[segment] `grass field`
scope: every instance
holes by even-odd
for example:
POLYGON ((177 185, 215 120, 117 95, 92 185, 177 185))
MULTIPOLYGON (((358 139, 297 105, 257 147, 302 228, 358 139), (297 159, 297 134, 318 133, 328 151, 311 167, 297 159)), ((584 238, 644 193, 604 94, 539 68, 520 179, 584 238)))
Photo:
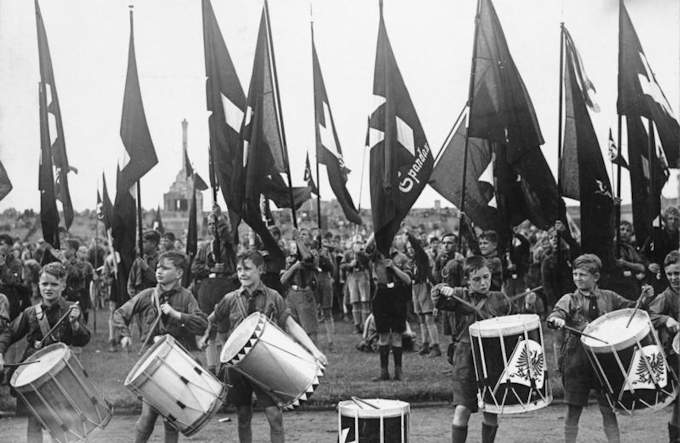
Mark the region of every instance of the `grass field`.
MULTIPOLYGON (((323 334, 319 334, 320 348, 327 356, 329 363, 319 386, 307 405, 321 408, 334 407, 340 401, 355 396, 367 398, 394 398, 413 403, 451 401, 450 375, 445 373, 450 367, 445 357, 431 358, 419 356, 416 352, 404 353, 404 380, 376 382, 370 380, 380 372, 378 354, 358 352, 355 348, 360 339, 359 335, 353 333, 351 324, 339 320, 336 324, 336 337, 333 352, 328 352, 323 334)), ((140 345, 139 340, 134 340, 132 352, 108 353, 106 313, 100 310, 97 314, 97 332, 82 352, 80 359, 91 378, 119 413, 136 412, 141 406, 136 397, 123 385, 126 375, 138 359, 137 350, 140 345)), ((544 328, 546 354, 554 396, 561 397, 562 387, 557 373, 553 353, 553 331, 544 328)), ((13 410, 14 399, 9 395, 7 385, 0 388, 0 410, 13 410)), ((448 343, 448 337, 443 337, 444 344, 448 343)), ((390 357, 390 370, 394 366, 390 357)), ((412 324, 416 331, 418 325, 412 324)))

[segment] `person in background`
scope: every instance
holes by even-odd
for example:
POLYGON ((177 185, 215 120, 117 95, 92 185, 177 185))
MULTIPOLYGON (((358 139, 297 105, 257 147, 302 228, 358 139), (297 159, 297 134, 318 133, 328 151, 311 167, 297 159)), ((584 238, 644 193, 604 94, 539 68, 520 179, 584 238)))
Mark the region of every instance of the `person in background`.
POLYGON ((341 265, 341 269, 346 272, 346 284, 349 295, 349 300, 352 307, 352 315, 356 333, 361 333, 363 325, 368 317, 370 310, 369 306, 370 300, 369 256, 364 252, 364 245, 360 237, 355 237, 351 247, 351 252, 345 257, 345 261, 341 265))
POLYGON ((143 241, 142 245, 143 251, 143 257, 137 257, 131 267, 127 283, 127 289, 129 297, 132 298, 142 290, 155 287, 157 282, 155 275, 159 257, 158 247, 160 242, 160 235, 157 231, 149 230, 143 233, 143 241))
POLYGON ((663 261, 669 252, 673 250, 677 250, 680 246, 680 210, 673 206, 668 206, 662 212, 663 227, 653 227, 651 232, 649 238, 645 239, 641 249, 648 262, 647 269, 648 273, 647 280, 654 288, 656 293, 664 290, 666 286, 666 282, 662 267, 663 261))
POLYGON ((160 242, 160 251, 161 253, 175 250, 175 244, 176 238, 174 233, 167 231, 161 235, 160 242))
POLYGON ((412 267, 412 295, 413 311, 418 317, 418 321, 420 329, 422 344, 419 354, 434 357, 441 356, 438 331, 433 314, 434 307, 430 294, 430 286, 429 277, 431 273, 432 266, 430 258, 418 241, 414 236, 408 233, 407 238, 409 246, 407 250, 411 259, 412 267))

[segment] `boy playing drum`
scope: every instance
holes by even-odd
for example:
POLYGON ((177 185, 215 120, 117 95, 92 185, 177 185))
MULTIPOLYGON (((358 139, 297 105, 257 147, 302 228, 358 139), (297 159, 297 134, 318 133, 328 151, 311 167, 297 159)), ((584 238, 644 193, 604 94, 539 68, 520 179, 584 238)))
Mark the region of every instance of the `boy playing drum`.
MULTIPOLYGON (((634 306, 635 302, 626 299, 613 291, 598 288, 602 261, 594 254, 584 254, 574 260, 572 275, 576 291, 562 296, 547 319, 548 325, 557 328, 568 326, 579 331, 584 329, 591 322, 603 314, 617 310, 634 306)), ((596 388, 598 404, 603 418, 604 432, 609 442, 620 442, 617 418, 601 392, 601 387, 580 341, 580 335, 569 332, 562 347, 560 369, 562 373, 564 389, 564 398, 569 410, 565 419, 565 442, 570 443, 576 441, 580 416, 583 409, 587 404, 590 391, 596 388)), ((653 290, 650 285, 642 288, 641 297, 653 296, 653 290)))
MULTIPOLYGON (((83 324, 79 307, 68 302, 62 297, 62 293, 66 287, 67 270, 61 263, 53 262, 42 267, 38 285, 42 299, 40 303, 25 309, 11 324, 11 342, 9 335, 3 334, 0 339, 0 364, 3 360, 2 356, 11 344, 25 337, 27 344, 22 361, 46 345, 58 342, 81 347, 86 345, 90 339, 90 332, 83 324), (67 313, 69 318, 47 337, 44 337, 59 321, 67 313)), ((38 419, 30 413, 27 405, 17 398, 17 415, 28 414, 27 443, 38 443, 43 441, 42 429, 38 419)))
MULTIPOLYGON (((469 332, 469 326, 479 320, 508 314, 511 308, 508 298, 500 291, 490 291, 492 274, 485 259, 480 256, 470 256, 464 260, 463 271, 468 283, 468 288, 457 287, 453 288, 443 283, 433 287, 432 296, 436 309, 455 312, 455 329, 452 336, 456 343, 453 359, 453 402, 455 406, 452 424, 452 443, 461 443, 466 441, 468 430, 468 423, 471 413, 478 411, 476 378, 469 332)), ((498 427, 497 414, 483 412, 482 433, 482 443, 493 443, 498 427)))
MULTIPOLYGON (((237 259, 237 274, 242 287, 225 295, 208 318, 210 326, 213 322, 230 335, 247 316, 255 312, 263 313, 304 347, 318 360, 324 365, 328 364, 326 358, 317 348, 299 324, 294 321, 283 297, 276 291, 264 285, 261 279, 264 268, 264 259, 258 251, 249 251, 239 255, 237 259)), ((272 443, 284 443, 283 417, 282 412, 273 399, 261 388, 233 369, 228 369, 227 374, 230 386, 229 397, 237 409, 239 443, 252 443, 251 421, 253 412, 252 407, 252 394, 255 393, 259 404, 264 407, 264 411, 270 426, 270 438, 272 443)), ((200 340, 205 343, 208 334, 200 340)))
MULTIPOLYGON (((197 302, 191 292, 181 286, 180 282, 187 264, 187 257, 181 252, 169 251, 160 255, 155 273, 157 284, 155 288, 144 289, 115 311, 113 315, 114 329, 122 336, 120 343, 122 348, 127 349, 131 346, 129 325, 136 314, 142 329, 142 336, 146 337, 145 342, 151 344, 150 338, 169 334, 190 351, 197 349, 195 336, 204 333, 207 326, 206 316, 200 309, 197 302)), ((141 414, 136 424, 135 443, 146 442, 150 437, 159 413, 147 403, 143 401, 141 414)), ((178 431, 165 421, 165 442, 178 442, 178 431)))
MULTIPOLYGON (((676 372, 678 368, 678 354, 673 348, 672 344, 674 336, 680 331, 680 283, 680 252, 672 250, 664 259, 664 270, 669 286, 652 301, 648 309, 653 326, 660 331, 669 366, 676 372), (669 334, 663 334, 664 330, 669 334)), ((668 424, 669 439, 670 443, 680 442, 680 412, 677 398, 674 403, 671 420, 668 424)))

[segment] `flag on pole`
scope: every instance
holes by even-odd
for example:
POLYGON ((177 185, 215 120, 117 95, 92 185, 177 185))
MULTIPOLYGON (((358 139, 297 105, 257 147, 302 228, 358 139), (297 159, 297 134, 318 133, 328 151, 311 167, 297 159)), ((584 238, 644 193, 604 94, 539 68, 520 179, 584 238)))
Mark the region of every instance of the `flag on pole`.
POLYGON ((135 236, 137 227, 136 208, 136 203, 131 193, 134 188, 128 188, 128 179, 122 181, 122 171, 117 166, 117 174, 116 193, 111 220, 111 229, 113 248, 118 254, 120 259, 117 269, 118 283, 117 288, 119 297, 118 301, 122 303, 130 298, 127 292, 127 281, 132 264, 136 257, 136 240, 135 236))
POLYGON ((325 165, 330 186, 340 205, 346 218, 353 223, 361 225, 362 221, 346 186, 349 170, 345 164, 340 143, 337 134, 322 73, 312 33, 313 74, 314 90, 315 122, 316 155, 318 163, 325 165))
POLYGON ((561 161, 559 168, 562 195, 580 201, 581 239, 581 250, 585 253, 593 253, 599 256, 606 265, 613 265, 614 211, 613 193, 606 167, 588 110, 588 102, 593 103, 589 90, 594 88, 587 79, 582 62, 569 32, 563 27, 565 46, 564 99, 565 119, 561 161))
POLYGON ((370 146, 370 185, 373 226, 377 249, 386 255, 402 221, 428 182, 433 166, 433 157, 422 127, 400 72, 388 38, 384 20, 381 1, 379 28, 374 74, 373 93, 376 104, 370 118, 371 135, 370 146))
POLYGON ((113 205, 111 201, 107 187, 106 180, 104 173, 102 173, 102 204, 103 220, 106 231, 107 230, 111 229, 111 223, 112 217, 113 205))
POLYGON ((9 194, 13 187, 9 177, 5 168, 0 160, 0 201, 3 199, 9 194))
POLYGON ((618 95, 617 106, 618 114, 633 117, 644 117, 653 121, 662 147, 670 166, 678 168, 680 137, 680 126, 667 98, 656 79, 639 40, 623 1, 620 1, 619 12, 619 56, 618 79, 618 95))
POLYGON ((60 249, 59 228, 59 216, 56 201, 54 175, 51 148, 51 142, 49 138, 48 123, 48 115, 45 91, 46 86, 42 81, 39 85, 39 108, 41 151, 39 170, 40 214, 43 239, 55 249, 60 249))
POLYGON ((62 205, 65 226, 67 230, 71 227, 74 217, 74 213, 69 188, 68 173, 77 170, 69 165, 66 149, 63 125, 61 112, 46 32, 38 1, 34 1, 35 8, 40 74, 40 80, 44 87, 46 110, 52 117, 54 133, 52 133, 49 123, 49 119, 45 119, 46 131, 52 157, 52 163, 56 173, 55 188, 55 195, 62 205))
POLYGON ((136 61, 134 41, 133 14, 130 10, 130 29, 128 63, 123 103, 120 133, 123 144, 130 160, 121 168, 117 189, 129 189, 149 171, 158 161, 149 130, 144 110, 139 81, 136 61))
POLYGON ((154 214, 154 218, 152 224, 152 229, 162 234, 165 232, 162 219, 161 214, 160 206, 157 206, 157 208, 154 214))
POLYGON ((628 169, 629 167, 628 163, 623 155, 619 156, 618 148, 613 138, 611 127, 609 131, 608 146, 608 151, 610 160, 614 165, 619 165, 623 168, 628 169))
POLYGON ((304 180, 309 188, 311 193, 318 195, 319 191, 314 181, 309 158, 309 154, 307 151, 306 155, 304 175, 304 180))

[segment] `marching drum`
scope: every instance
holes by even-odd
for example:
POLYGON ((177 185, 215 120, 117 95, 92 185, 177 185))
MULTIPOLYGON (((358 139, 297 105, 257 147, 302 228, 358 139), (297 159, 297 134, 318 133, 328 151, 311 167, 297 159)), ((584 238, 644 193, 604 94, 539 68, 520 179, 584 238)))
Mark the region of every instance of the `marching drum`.
POLYGON ((222 349, 220 360, 263 389, 281 408, 292 409, 309 398, 319 383, 319 377, 323 375, 324 366, 305 349, 268 319, 263 313, 255 312, 242 321, 229 337, 222 349))
POLYGON ((497 414, 512 414, 535 410, 549 405, 552 400, 552 393, 549 381, 544 350, 544 341, 539 316, 534 314, 518 314, 491 318, 473 323, 469 328, 473 357, 478 388, 478 400, 481 411, 497 414))
POLYGON ((642 409, 659 410, 672 402, 677 393, 677 377, 669 367, 662 347, 646 312, 638 310, 627 328, 626 325, 634 310, 629 308, 608 313, 596 319, 587 326, 583 332, 604 341, 582 336, 581 341, 603 389, 605 397, 612 408, 629 414, 642 409))
POLYGON ((227 389, 214 375, 202 368, 198 362, 170 335, 165 335, 150 347, 142 357, 133 367, 127 376, 124 385, 158 411, 173 427, 186 436, 194 435, 221 406, 226 396, 227 389))
POLYGON ((80 362, 64 343, 55 343, 41 349, 28 358, 25 362, 38 361, 40 362, 18 367, 11 379, 10 383, 18 395, 18 399, 22 400, 44 428, 49 431, 55 441, 62 443, 85 440, 96 427, 104 428, 112 417, 112 407, 100 394, 91 382, 80 362))
POLYGON ((338 405, 338 427, 339 443, 407 443, 409 432, 410 404, 399 400, 376 399, 365 400, 357 399, 347 401, 341 401, 338 405))

